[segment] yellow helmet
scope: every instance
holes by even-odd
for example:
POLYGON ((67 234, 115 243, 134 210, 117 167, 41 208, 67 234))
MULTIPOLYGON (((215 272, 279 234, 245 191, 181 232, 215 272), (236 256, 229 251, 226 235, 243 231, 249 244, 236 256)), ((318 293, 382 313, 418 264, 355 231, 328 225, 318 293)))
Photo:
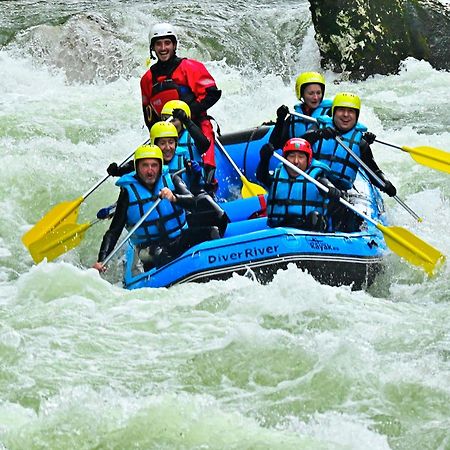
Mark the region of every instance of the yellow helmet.
POLYGON ((322 99, 325 92, 325 78, 320 73, 316 72, 304 72, 297 77, 295 87, 296 94, 298 99, 301 99, 303 96, 303 91, 307 84, 313 83, 318 84, 322 86, 322 99))
POLYGON ((358 116, 361 108, 361 102, 360 98, 356 94, 345 92, 340 93, 336 94, 333 100, 332 107, 332 116, 334 116, 334 111, 336 107, 345 107, 355 109, 358 116))
POLYGON ((176 127, 170 122, 161 121, 155 123, 150 130, 150 138, 151 144, 155 144, 155 140, 159 138, 166 137, 166 138, 170 137, 178 139, 178 133, 176 127))
POLYGON ((186 114, 188 118, 191 118, 191 113, 190 108, 187 103, 181 100, 171 100, 164 104, 164 105, 161 111, 161 115, 166 115, 171 116, 173 112, 174 109, 182 109, 186 114))
POLYGON ((154 145, 143 145, 139 147, 135 150, 134 157, 135 164, 137 160, 148 158, 159 159, 161 162, 161 168, 164 163, 162 151, 161 150, 158 146, 154 145))

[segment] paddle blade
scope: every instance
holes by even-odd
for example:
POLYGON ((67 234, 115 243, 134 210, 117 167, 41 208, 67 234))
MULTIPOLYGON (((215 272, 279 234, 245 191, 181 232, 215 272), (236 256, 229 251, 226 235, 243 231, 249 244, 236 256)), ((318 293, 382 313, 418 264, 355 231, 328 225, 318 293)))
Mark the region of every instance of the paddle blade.
POLYGON ((72 223, 65 223, 55 228, 51 232, 47 233, 44 237, 30 244, 29 249, 31 255, 35 263, 38 263, 45 258, 49 261, 51 261, 63 254, 79 245, 83 238, 85 231, 93 224, 89 223, 82 224, 72 223))
POLYGON ((420 164, 446 173, 450 173, 450 153, 432 147, 424 146, 419 147, 415 147, 401 146, 402 150, 409 153, 414 160, 420 164))
POLYGON ((438 250, 425 242, 408 230, 397 226, 391 226, 387 227, 379 223, 375 226, 383 232, 386 243, 391 250, 412 264, 423 268, 429 276, 432 276, 437 268, 444 263, 446 257, 438 250))
POLYGON ((267 193, 265 189, 261 186, 255 183, 253 183, 249 181, 243 176, 242 175, 241 180, 243 184, 241 193, 242 197, 242 198, 246 198, 253 197, 259 195, 264 195, 267 193))
POLYGON ((78 207, 84 199, 80 197, 75 200, 62 202, 55 206, 38 222, 28 231, 22 236, 22 241, 28 249, 32 243, 39 240, 56 227, 61 224, 70 223, 75 223, 78 216, 78 207))

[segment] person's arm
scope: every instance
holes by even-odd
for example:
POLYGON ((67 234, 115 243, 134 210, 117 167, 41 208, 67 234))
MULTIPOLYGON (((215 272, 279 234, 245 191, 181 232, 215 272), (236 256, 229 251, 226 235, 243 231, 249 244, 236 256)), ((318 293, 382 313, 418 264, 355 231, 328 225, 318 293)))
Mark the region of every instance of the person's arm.
POLYGON ((150 104, 150 98, 152 87, 152 77, 151 72, 149 69, 142 77, 140 81, 141 98, 144 121, 145 124, 149 130, 153 124, 155 114, 154 114, 150 104))
POLYGON ((334 139, 338 134, 338 133, 334 128, 330 127, 320 128, 319 129, 317 125, 313 125, 306 131, 307 132, 300 137, 308 141, 312 147, 317 141, 324 139, 326 140, 330 139, 334 139))
POLYGON ((371 149, 367 142, 363 139, 360 144, 361 160, 384 182, 384 186, 382 186, 372 177, 368 174, 373 184, 374 184, 381 190, 390 196, 396 196, 396 189, 394 185, 387 179, 385 175, 374 160, 373 154, 371 149))
POLYGON ((116 209, 111 223, 103 238, 98 255, 98 262, 102 262, 111 252, 114 248, 126 223, 127 213, 129 201, 128 197, 128 193, 125 189, 121 189, 118 199, 116 209))
POLYGON ((190 59, 184 59, 181 64, 181 66, 187 80, 188 85, 194 94, 196 100, 190 103, 189 103, 192 119, 196 120, 220 99, 222 91, 218 89, 215 80, 206 68, 204 64, 196 60, 190 59))
POLYGON ((272 184, 272 177, 270 176, 269 169, 270 158, 272 157, 274 149, 273 145, 271 143, 267 143, 262 146, 260 152, 260 160, 257 167, 256 172, 256 179, 268 189, 272 184))
POLYGON ((196 196, 205 191, 205 178, 204 171, 198 161, 185 159, 184 163, 186 170, 186 176, 189 183, 189 188, 195 197, 196 196))
POLYGON ((210 145, 210 141, 203 133, 200 128, 193 121, 188 118, 186 122, 186 129, 189 133, 193 140, 195 145, 201 154, 205 153, 209 149, 210 145))
POLYGON ((274 128, 270 136, 269 141, 273 146, 275 148, 282 148, 284 144, 289 138, 289 128, 291 120, 291 116, 286 119, 289 112, 289 108, 285 105, 281 105, 277 110, 277 117, 274 128))
POLYGON ((320 189, 320 193, 325 197, 329 198, 331 201, 338 202, 342 194, 340 190, 335 187, 331 181, 327 178, 323 176, 322 176, 317 179, 317 181, 329 189, 328 190, 327 194, 326 192, 320 189))
POLYGON ((195 205, 195 198, 191 191, 187 187, 183 180, 177 175, 173 175, 172 180, 174 184, 174 192, 173 192, 175 199, 176 203, 183 208, 192 209, 195 205))
POLYGON ((150 106, 151 105, 145 106, 143 104, 143 110, 144 122, 149 131, 152 125, 152 121, 151 120, 153 116, 153 112, 150 106))
POLYGON ((179 120, 185 126, 186 130, 190 135, 193 140, 195 145, 201 154, 205 153, 209 149, 210 143, 209 139, 206 137, 198 125, 197 125, 187 116, 186 112, 179 108, 175 108, 172 113, 173 117, 179 120))
POLYGON ((121 166, 119 166, 114 162, 109 165, 107 169, 107 173, 111 176, 116 177, 120 177, 126 174, 131 172, 135 170, 134 162, 132 159, 121 166))
POLYGON ((215 86, 211 86, 205 89, 205 95, 203 99, 199 101, 198 100, 194 101, 189 104, 191 112, 193 118, 198 118, 202 113, 207 111, 211 107, 219 100, 223 92, 215 86))

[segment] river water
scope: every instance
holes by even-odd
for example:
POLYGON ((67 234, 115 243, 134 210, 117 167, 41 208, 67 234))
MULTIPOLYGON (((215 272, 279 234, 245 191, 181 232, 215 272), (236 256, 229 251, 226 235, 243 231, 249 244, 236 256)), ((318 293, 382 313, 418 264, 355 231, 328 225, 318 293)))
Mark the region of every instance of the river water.
MULTIPOLYGON (((121 161, 148 137, 141 117, 139 79, 146 68, 148 27, 154 21, 171 20, 179 27, 180 55, 204 60, 224 94, 211 110, 224 132, 255 126, 274 117, 279 104, 294 105, 293 83, 299 71, 320 69, 307 1, 179 1, 175 10, 162 1, 4 1, 0 2, 0 203, 0 449, 363 449, 450 449, 450 296, 448 263, 432 280, 394 255, 387 257, 386 270, 367 293, 321 285, 294 267, 279 272, 271 284, 263 286, 249 278, 235 276, 231 280, 178 286, 168 289, 126 291, 121 288, 121 265, 118 259, 103 279, 92 269, 106 222, 92 226, 79 246, 55 262, 35 265, 19 238, 56 203, 77 198, 103 177, 109 161, 121 161)), ((337 74, 326 72, 328 97, 345 90, 360 94, 364 103, 360 119, 383 140, 399 145, 430 146, 450 151, 450 74, 434 70, 427 62, 408 59, 397 75, 373 77, 361 83, 340 82, 337 74)), ((375 157, 408 205, 425 219, 420 225, 392 199, 385 200, 390 223, 407 228, 449 256, 450 176, 415 163, 407 153, 375 144, 375 157)), ((114 201, 118 190, 110 180, 87 199, 80 208, 80 221, 92 221, 98 209, 114 201)))

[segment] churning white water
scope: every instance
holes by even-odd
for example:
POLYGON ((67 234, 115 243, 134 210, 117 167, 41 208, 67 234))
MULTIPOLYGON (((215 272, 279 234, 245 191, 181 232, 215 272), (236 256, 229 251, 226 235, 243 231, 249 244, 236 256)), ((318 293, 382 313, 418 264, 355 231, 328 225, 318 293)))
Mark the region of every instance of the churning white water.
MULTIPOLYGON (((110 161, 121 161, 147 138, 140 105, 139 78, 146 69, 148 27, 155 21, 172 20, 180 30, 180 54, 204 60, 224 94, 210 112, 226 133, 274 119, 277 106, 295 104, 294 81, 300 71, 320 69, 307 2, 177 2, 177 10, 163 2, 105 1, 22 1, 2 1, 0 24, 0 206, 0 449, 129 449, 133 448, 260 449, 450 449, 450 295, 448 263, 432 280, 394 255, 387 257, 386 270, 368 292, 325 286, 293 267, 279 273, 266 287, 244 276, 200 285, 186 284, 167 289, 126 291, 121 288, 121 264, 118 259, 103 279, 92 268, 107 223, 94 224, 78 247, 54 262, 34 265, 20 237, 56 203, 77 198, 103 177, 110 161)), ((353 91, 362 97, 361 121, 381 139, 398 145, 430 146, 450 151, 449 115, 450 73, 435 70, 426 62, 407 59, 397 75, 375 76, 361 83, 340 82, 337 74, 326 72, 328 97, 340 91, 353 91)), ((401 198, 425 220, 420 225, 392 199, 385 199, 390 223, 407 228, 449 256, 450 176, 415 163, 407 153, 374 144, 375 159, 397 187, 401 198)), ((93 220, 98 209, 115 201, 118 189, 109 180, 80 207, 80 222, 93 220)))

